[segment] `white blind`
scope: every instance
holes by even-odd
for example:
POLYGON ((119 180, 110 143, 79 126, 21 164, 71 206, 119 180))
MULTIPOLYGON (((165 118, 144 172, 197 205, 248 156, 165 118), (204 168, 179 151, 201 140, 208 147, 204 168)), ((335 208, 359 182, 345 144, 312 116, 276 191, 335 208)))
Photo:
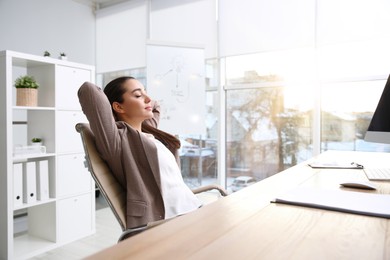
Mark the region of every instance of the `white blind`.
POLYGON ((219 5, 220 52, 221 56, 225 56, 266 51, 290 48, 297 48, 311 46, 314 44, 315 34, 315 0, 271 0, 243 0, 239 1, 233 0, 222 0, 219 5))
POLYGON ((318 41, 319 45, 341 43, 355 41, 379 39, 388 36, 390 25, 390 1, 386 0, 345 0, 341 1, 335 0, 318 0, 318 41))
POLYGON ((152 41, 160 41, 173 43, 197 45, 201 46, 205 48, 205 58, 212 58, 216 56, 217 27, 216 20, 216 11, 215 0, 172 0, 168 1, 154 0, 151 5, 151 34, 150 36, 152 41))
POLYGON ((97 56, 96 64, 97 73, 101 73, 106 72, 146 66, 146 43, 148 23, 148 9, 146 0, 134 0, 102 9, 97 12, 96 27, 96 34, 97 56))
POLYGON ((333 0, 318 0, 317 23, 317 33, 319 69, 321 78, 344 78, 367 77, 378 75, 388 75, 390 72, 390 39, 389 35, 390 21, 390 1, 386 0, 345 0, 341 1, 333 0))

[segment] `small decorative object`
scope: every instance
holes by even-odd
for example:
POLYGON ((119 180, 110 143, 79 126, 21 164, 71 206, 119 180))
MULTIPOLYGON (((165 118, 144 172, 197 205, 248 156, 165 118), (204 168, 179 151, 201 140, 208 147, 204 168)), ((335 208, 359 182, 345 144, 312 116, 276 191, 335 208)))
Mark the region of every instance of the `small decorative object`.
POLYGON ((31 139, 32 145, 37 146, 42 146, 42 138, 37 138, 35 137, 31 139))
POLYGON ((21 76, 15 80, 15 86, 17 90, 17 96, 16 105, 19 106, 33 106, 31 107, 37 106, 38 97, 38 93, 37 88, 38 90, 39 85, 36 81, 33 76, 24 75, 26 76, 21 76))
POLYGON ((44 57, 50 57, 51 56, 50 52, 46 51, 44 53, 44 57))
POLYGON ((18 145, 14 146, 13 156, 16 157, 21 157, 28 156, 32 154, 42 154, 46 153, 46 148, 47 147, 43 146, 43 140, 44 139, 35 137, 31 139, 31 145, 24 146, 20 145, 18 145))
POLYGON ((60 55, 60 59, 65 60, 67 60, 67 57, 65 53, 63 52, 61 52, 60 55))

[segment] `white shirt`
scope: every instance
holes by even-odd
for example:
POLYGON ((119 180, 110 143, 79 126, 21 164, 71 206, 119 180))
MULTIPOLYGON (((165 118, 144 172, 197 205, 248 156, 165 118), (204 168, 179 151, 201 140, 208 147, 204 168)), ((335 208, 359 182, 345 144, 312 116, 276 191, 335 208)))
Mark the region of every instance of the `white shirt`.
POLYGON ((170 152, 166 146, 156 139, 154 139, 158 152, 158 156, 161 178, 161 190, 164 203, 165 211, 165 217, 166 219, 181 215, 197 209, 202 205, 201 201, 197 198, 184 182, 179 168, 174 155, 170 152))

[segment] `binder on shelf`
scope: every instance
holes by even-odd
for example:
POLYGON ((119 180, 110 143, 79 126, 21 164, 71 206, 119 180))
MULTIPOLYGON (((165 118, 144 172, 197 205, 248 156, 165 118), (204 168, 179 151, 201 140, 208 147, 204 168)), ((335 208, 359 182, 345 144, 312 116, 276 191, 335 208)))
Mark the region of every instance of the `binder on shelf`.
POLYGON ((37 199, 41 201, 49 199, 49 179, 48 160, 41 160, 36 162, 37 184, 36 182, 37 192, 37 199))
POLYGON ((13 194, 14 200, 13 198, 14 206, 19 206, 23 204, 23 164, 21 163, 14 163, 13 166, 13 194))
POLYGON ((23 165, 23 202, 28 204, 36 201, 36 169, 35 162, 25 162, 23 165))

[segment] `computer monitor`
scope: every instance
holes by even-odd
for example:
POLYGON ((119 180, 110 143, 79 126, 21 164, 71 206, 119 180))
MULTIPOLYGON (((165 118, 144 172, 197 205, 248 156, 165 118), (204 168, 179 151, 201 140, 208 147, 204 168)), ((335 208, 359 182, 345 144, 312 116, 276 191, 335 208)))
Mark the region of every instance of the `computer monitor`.
POLYGON ((366 133, 365 137, 365 141, 370 142, 381 143, 386 144, 390 144, 390 74, 387 81, 376 109, 374 113, 369 126, 366 133))

